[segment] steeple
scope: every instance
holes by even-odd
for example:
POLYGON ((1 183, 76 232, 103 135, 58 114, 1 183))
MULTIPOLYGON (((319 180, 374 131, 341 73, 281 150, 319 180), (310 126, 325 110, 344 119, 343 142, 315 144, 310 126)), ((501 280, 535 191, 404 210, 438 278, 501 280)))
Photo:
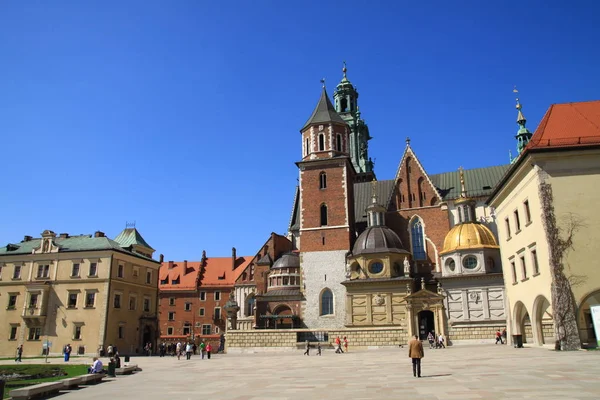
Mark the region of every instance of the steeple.
POLYGON ((459 168, 459 173, 461 189, 461 196, 453 202, 457 206, 458 216, 458 223, 464 223, 475 222, 475 200, 469 197, 467 192, 465 178, 464 170, 461 165, 459 168))
POLYGON ((368 142, 371 138, 367 124, 361 117, 361 113, 359 109, 358 100, 359 94, 357 90, 349 80, 347 76, 348 69, 344 60, 342 70, 343 76, 334 93, 335 109, 344 120, 350 127, 350 153, 353 165, 357 173, 366 181, 373 179, 373 163, 369 157, 368 152, 368 142))
POLYGON ((377 194, 377 183, 376 179, 371 180, 372 196, 372 200, 370 205, 366 208, 367 216, 368 227, 379 226, 385 225, 385 219, 384 219, 386 208, 380 204, 379 205, 377 194))
MULTIPOLYGON (((516 108, 518 111, 517 118, 517 122, 519 129, 515 137, 517 140, 517 149, 518 153, 516 157, 510 161, 514 162, 525 148, 532 136, 532 134, 526 127, 526 119, 522 112, 522 106, 518 97, 516 99, 516 108)), ((518 92, 515 86, 513 91, 516 95, 518 92)))
POLYGON ((340 116, 336 111, 329 98, 325 87, 324 79, 320 80, 323 85, 322 89, 321 96, 313 112, 310 117, 301 129, 301 133, 303 131, 311 125, 316 124, 321 124, 331 122, 335 122, 339 123, 346 124, 346 121, 340 117, 340 116))

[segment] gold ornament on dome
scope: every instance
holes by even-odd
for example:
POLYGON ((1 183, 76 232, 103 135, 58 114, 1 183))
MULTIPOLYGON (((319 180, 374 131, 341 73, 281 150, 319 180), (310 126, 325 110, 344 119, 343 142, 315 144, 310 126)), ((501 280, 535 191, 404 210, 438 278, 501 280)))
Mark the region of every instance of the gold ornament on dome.
POLYGON ((442 254, 458 250, 484 248, 498 248, 498 245, 494 236, 490 229, 481 224, 473 222, 456 225, 449 231, 444 240, 442 254))

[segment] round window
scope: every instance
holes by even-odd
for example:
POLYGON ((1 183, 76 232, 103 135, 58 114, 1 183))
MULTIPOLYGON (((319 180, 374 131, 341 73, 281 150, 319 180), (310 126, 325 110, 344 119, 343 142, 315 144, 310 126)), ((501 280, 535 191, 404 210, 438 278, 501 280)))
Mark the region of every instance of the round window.
POLYGON ((376 274, 381 273, 383 270, 383 264, 380 262, 373 262, 370 266, 369 270, 370 270, 371 273, 376 274))
POLYGON ((477 258, 474 256, 468 256, 463 259, 463 266, 467 269, 474 269, 477 267, 478 263, 477 258))
POLYGON ((451 258, 447 260, 446 264, 448 269, 453 272, 455 271, 456 265, 454 259, 451 258))

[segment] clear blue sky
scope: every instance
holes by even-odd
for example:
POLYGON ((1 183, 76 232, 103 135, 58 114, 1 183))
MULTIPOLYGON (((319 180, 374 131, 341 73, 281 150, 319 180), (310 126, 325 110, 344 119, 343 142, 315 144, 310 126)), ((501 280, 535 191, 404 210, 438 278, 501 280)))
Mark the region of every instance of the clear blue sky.
POLYGON ((0 3, 0 143, 2 166, 0 245, 20 241, 24 234, 38 236, 45 229, 76 234, 101 230, 114 238, 128 221, 135 221, 144 238, 168 260, 199 259, 204 248, 209 256, 229 256, 233 245, 240 254, 253 254, 272 232, 285 233, 289 222, 301 148, 299 129, 313 110, 320 93, 320 78, 325 77, 330 95, 341 78, 342 59, 348 62, 348 76, 360 92, 359 105, 373 137, 370 148, 378 179, 393 179, 407 136, 429 174, 507 163, 509 149, 515 150, 516 114, 512 89, 517 84, 530 130, 534 130, 550 103, 600 99, 598 1, 403 2, 243 1, 13 1, 0 3))

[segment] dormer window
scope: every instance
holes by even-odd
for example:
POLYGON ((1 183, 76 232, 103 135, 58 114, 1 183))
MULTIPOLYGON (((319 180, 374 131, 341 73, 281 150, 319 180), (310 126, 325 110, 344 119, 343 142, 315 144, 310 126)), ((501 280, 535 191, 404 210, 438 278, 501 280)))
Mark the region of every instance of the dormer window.
POLYGON ((180 279, 178 276, 175 280, 174 278, 171 283, 174 285, 180 284, 180 279))

